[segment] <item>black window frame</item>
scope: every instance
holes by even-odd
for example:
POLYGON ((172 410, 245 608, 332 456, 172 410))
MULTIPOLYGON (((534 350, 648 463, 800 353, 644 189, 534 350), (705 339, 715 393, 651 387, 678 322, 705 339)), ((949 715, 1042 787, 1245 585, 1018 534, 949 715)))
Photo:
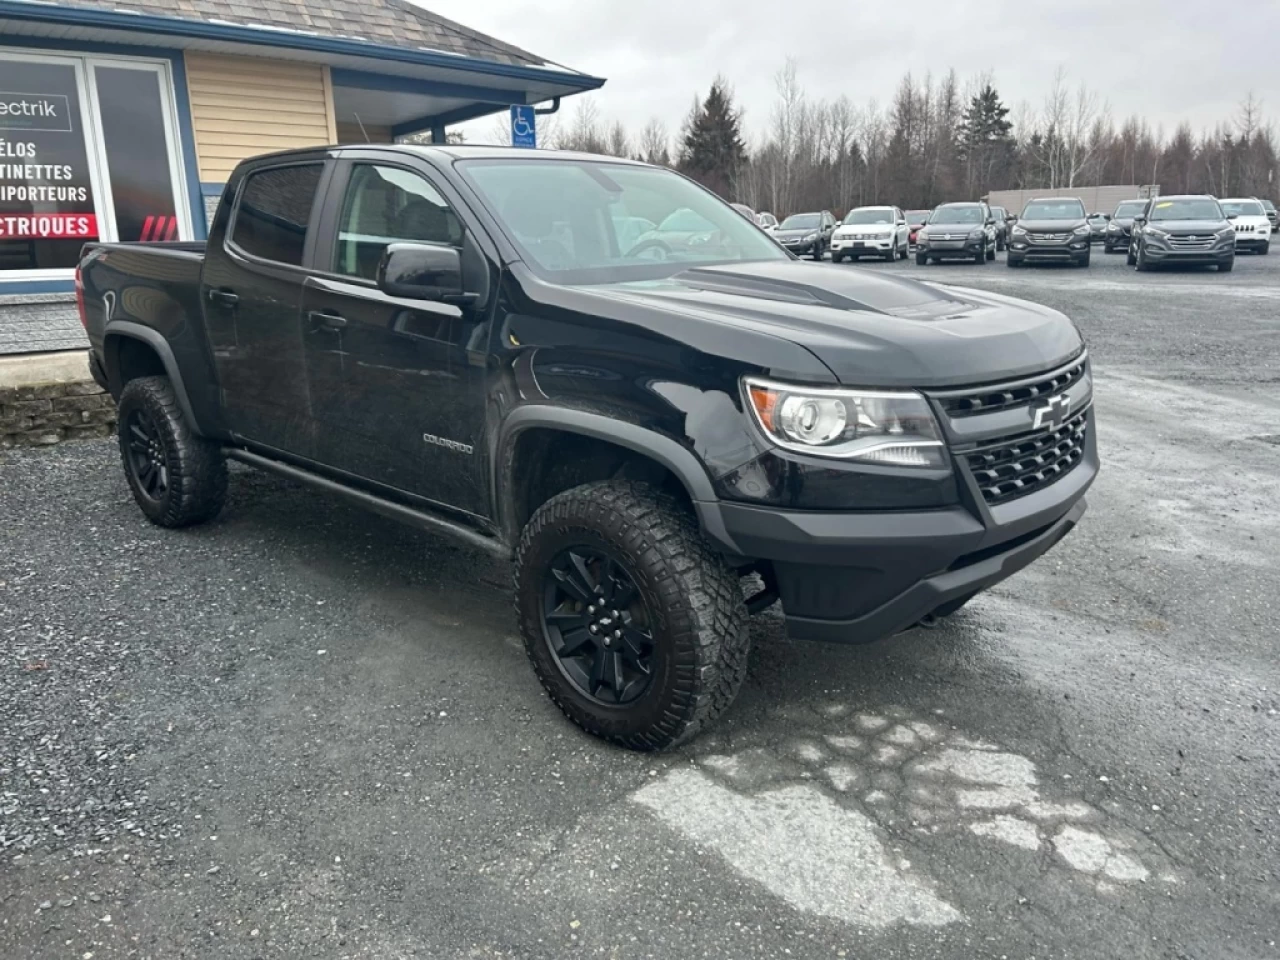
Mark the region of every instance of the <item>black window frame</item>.
POLYGON ((316 235, 320 220, 323 216, 324 206, 332 175, 332 161, 321 155, 307 158, 291 158, 287 161, 257 165, 246 171, 237 186, 234 205, 223 238, 223 246, 228 255, 256 264, 309 273, 313 261, 316 235), (234 240, 246 188, 251 180, 257 175, 288 168, 305 166, 321 168, 313 198, 304 238, 301 263, 296 264, 260 256, 245 249, 234 240))

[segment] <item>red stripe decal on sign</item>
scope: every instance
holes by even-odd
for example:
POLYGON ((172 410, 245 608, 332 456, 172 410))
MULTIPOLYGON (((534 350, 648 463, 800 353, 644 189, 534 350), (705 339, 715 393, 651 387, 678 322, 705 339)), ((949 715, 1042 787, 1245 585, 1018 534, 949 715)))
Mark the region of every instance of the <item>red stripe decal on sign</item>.
POLYGON ((176 217, 171 217, 169 220, 169 226, 165 236, 165 241, 172 241, 176 239, 178 226, 176 217))
POLYGON ((141 241, 145 242, 150 240, 153 227, 156 218, 153 216, 148 216, 144 222, 140 238, 141 241))

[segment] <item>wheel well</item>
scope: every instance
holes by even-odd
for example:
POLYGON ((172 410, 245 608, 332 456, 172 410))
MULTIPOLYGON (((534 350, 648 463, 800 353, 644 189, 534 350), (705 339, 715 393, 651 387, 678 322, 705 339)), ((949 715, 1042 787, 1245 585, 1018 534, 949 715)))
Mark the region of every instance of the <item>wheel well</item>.
POLYGON ((691 508, 691 497, 679 478, 663 464, 635 450, 592 437, 549 428, 533 428, 520 434, 511 452, 505 474, 509 485, 510 520, 512 532, 518 536, 533 514, 543 503, 560 493, 582 484, 618 478, 643 481, 673 496, 691 508))
POLYGON ((128 336, 117 336, 112 338, 106 351, 109 380, 112 390, 117 396, 129 381, 143 377, 167 375, 167 371, 161 358, 155 349, 144 341, 128 336))

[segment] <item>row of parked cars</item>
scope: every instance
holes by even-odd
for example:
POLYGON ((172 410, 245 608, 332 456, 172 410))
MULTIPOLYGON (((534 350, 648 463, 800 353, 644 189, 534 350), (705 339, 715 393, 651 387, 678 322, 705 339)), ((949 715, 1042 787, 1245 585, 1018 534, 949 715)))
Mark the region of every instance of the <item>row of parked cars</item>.
POLYGON ((1237 250, 1267 255, 1279 215, 1273 202, 1254 198, 1219 199, 1206 195, 1181 195, 1123 201, 1112 214, 1088 213, 1082 201, 1074 197, 1038 198, 1028 202, 1019 215, 981 201, 946 203, 931 210, 905 210, 892 205, 854 207, 841 222, 828 211, 793 214, 780 223, 770 214, 755 214, 744 207, 740 209, 793 253, 820 261, 829 252, 834 263, 870 256, 892 261, 914 255, 919 266, 942 260, 970 260, 980 264, 994 260, 997 251, 1007 251, 1006 264, 1011 268, 1046 262, 1088 267, 1094 243, 1101 243, 1106 254, 1126 252, 1130 264, 1141 270, 1166 262, 1214 265, 1221 271, 1231 271, 1237 250))

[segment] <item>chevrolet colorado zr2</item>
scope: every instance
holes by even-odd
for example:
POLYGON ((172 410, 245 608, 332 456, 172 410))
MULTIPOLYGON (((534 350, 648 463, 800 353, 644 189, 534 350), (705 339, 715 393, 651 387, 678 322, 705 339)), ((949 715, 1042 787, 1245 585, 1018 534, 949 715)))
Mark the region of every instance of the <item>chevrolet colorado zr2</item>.
POLYGON ((662 749, 694 737, 731 704, 747 672, 748 615, 779 603, 792 637, 851 643, 873 641, 948 614, 1046 552, 1079 522, 1097 466, 1090 364, 1077 328, 1059 311, 989 293, 801 262, 723 201, 673 171, 592 155, 471 147, 398 145, 320 148, 249 159, 233 173, 203 244, 88 244, 76 277, 95 378, 119 401, 119 447, 132 496, 150 521, 170 529, 212 520, 224 504, 228 459, 276 473, 514 562, 516 614, 530 662, 552 700, 585 731, 634 749, 662 749), (709 225, 699 243, 657 244, 627 226, 637 218, 657 224, 682 211, 709 225))

